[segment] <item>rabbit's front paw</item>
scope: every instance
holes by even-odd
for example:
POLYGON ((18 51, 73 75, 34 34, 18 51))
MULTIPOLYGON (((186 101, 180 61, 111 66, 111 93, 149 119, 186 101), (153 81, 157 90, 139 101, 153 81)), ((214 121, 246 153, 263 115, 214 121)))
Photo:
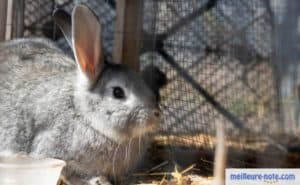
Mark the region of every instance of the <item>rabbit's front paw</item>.
POLYGON ((97 176, 99 177, 95 177, 91 178, 88 182, 88 185, 111 185, 111 183, 107 180, 108 179, 102 176, 97 176))

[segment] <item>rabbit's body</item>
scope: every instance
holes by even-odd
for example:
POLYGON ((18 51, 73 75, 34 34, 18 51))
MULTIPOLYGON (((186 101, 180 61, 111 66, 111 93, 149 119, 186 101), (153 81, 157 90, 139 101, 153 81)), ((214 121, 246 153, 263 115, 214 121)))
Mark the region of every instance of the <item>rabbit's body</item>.
POLYGON ((101 175, 110 177, 119 176, 132 168, 144 151, 142 147, 145 146, 146 137, 140 138, 125 139, 123 142, 118 142, 93 128, 82 112, 79 103, 74 96, 76 83, 74 79, 76 75, 76 66, 74 62, 57 49, 45 46, 42 48, 39 47, 46 41, 38 40, 23 40, 19 41, 12 41, 0 46, 0 105, 0 138, 5 138, 0 144, 0 151, 25 152, 33 156, 40 157, 50 157, 59 158, 67 161, 71 170, 65 173, 76 173, 85 176, 86 178, 101 175), (27 49, 36 51, 35 55, 27 56, 21 52, 26 53, 27 49), (11 50, 9 48, 24 45, 23 49, 17 50, 11 50), (59 57, 62 61, 56 61, 59 57), (52 49, 56 50, 51 54, 52 49), (35 43, 31 45, 27 43, 35 43))
POLYGON ((165 77, 157 68, 149 68, 140 74, 123 65, 104 62, 101 44, 101 26, 94 14, 87 6, 79 5, 74 8, 72 16, 72 27, 69 22, 64 20, 65 14, 56 13, 56 18, 74 52, 76 63, 57 48, 50 41, 39 39, 23 39, 6 42, 0 45, 0 152, 23 152, 35 157, 52 157, 62 159, 67 162, 67 166, 64 170, 64 174, 68 180, 77 184, 107 184, 106 178, 118 179, 135 166, 144 152, 147 145, 149 133, 155 131, 159 125, 158 94, 159 89, 165 82, 165 77), (156 75, 160 76, 153 81, 148 76, 156 75))

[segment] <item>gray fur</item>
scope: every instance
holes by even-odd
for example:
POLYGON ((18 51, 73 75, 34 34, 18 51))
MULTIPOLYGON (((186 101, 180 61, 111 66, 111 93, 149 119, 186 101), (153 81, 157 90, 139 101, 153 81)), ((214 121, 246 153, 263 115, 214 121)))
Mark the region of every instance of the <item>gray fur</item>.
POLYGON ((41 39, 21 39, 0 44, 0 152, 23 152, 35 157, 50 157, 62 159, 68 163, 62 174, 71 182, 78 184, 105 184, 109 184, 105 179, 118 179, 135 167, 144 152, 149 139, 148 134, 155 131, 159 125, 159 117, 157 113, 157 107, 156 96, 153 90, 146 84, 141 75, 122 65, 104 65, 96 80, 91 84, 84 75, 80 67, 49 41, 41 39), (112 88, 116 86, 123 88, 125 92, 126 98, 121 100, 114 97, 112 88), (102 179, 97 182, 95 179, 102 179))
MULTIPOLYGON (((146 146, 138 142, 146 142, 145 133, 155 128, 157 121, 152 115, 152 111, 155 107, 155 96, 144 83, 140 76, 124 66, 110 66, 105 69, 95 88, 91 91, 79 86, 76 81, 76 67, 73 61, 55 48, 56 52, 46 52, 39 46, 45 42, 34 42, 26 40, 18 41, 1 44, 0 57, 0 137, 2 141, 0 145, 0 151, 24 152, 37 157, 52 157, 66 160, 69 165, 65 173, 80 175, 85 178, 103 175, 111 178, 118 177, 133 167, 144 150, 138 146, 146 146), (115 85, 122 86, 133 99, 132 102, 123 102, 113 99, 110 87, 115 85), (23 50, 10 50, 15 45, 26 45, 23 50), (36 50, 36 53, 28 58, 22 53, 29 53, 36 50), (134 133, 138 127, 141 134, 134 133), (153 124, 148 122, 153 120, 153 124)), ((49 46, 49 50, 53 49, 49 46)))

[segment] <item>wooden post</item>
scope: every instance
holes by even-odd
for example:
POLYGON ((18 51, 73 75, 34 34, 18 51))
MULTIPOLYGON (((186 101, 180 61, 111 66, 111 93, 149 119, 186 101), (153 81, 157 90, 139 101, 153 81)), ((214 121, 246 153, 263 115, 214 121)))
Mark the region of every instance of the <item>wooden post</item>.
POLYGON ((141 42, 141 38, 143 21, 143 0, 118 0, 117 3, 116 14, 117 14, 114 40, 113 61, 115 63, 122 63, 131 66, 134 70, 139 71, 139 51, 141 42))
POLYGON ((0 41, 6 40, 5 39, 6 27, 7 11, 7 0, 2 0, 0 3, 0 41))
POLYGON ((114 37, 114 41, 113 56, 113 62, 116 63, 121 63, 122 59, 123 45, 124 33, 125 9, 125 0, 119 0, 118 2, 117 0, 116 13, 116 20, 114 37))
POLYGON ((5 40, 9 40, 12 39, 12 32, 13 16, 13 0, 7 0, 7 5, 6 20, 6 25, 5 40))
POLYGON ((23 37, 24 29, 24 9, 25 3, 24 5, 24 0, 14 0, 13 3, 13 16, 12 37, 14 38, 18 38, 23 37))
POLYGON ((225 183, 225 172, 227 157, 226 135, 226 129, 224 124, 226 123, 225 120, 218 118, 216 121, 216 137, 217 139, 215 152, 214 167, 214 179, 212 185, 224 185, 225 183))

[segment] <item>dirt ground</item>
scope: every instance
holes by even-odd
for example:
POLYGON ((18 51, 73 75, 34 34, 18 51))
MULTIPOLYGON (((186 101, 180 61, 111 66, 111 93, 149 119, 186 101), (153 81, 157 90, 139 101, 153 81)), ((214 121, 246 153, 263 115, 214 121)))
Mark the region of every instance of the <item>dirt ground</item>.
MULTIPOLYGON (((155 142, 151 146, 146 156, 143 164, 134 172, 130 178, 125 180, 120 184, 141 185, 209 185, 213 183, 214 148, 215 149, 216 138, 212 136, 201 134, 193 136, 160 136, 155 138, 155 142)), ((281 136, 279 136, 272 141, 257 137, 250 140, 228 140, 226 143, 228 151, 227 158, 227 167, 234 168, 300 168, 300 143, 298 139, 294 138, 288 138, 281 136)))
MULTIPOLYGON (((201 135, 191 136, 173 136, 163 137, 165 136, 156 137, 155 141, 149 151, 147 158, 147 164, 143 166, 134 175, 133 173, 134 179, 130 184, 138 185, 138 184, 173 185, 203 185, 212 184, 213 180, 213 168, 214 150, 216 141, 215 137, 202 134, 201 135)), ((236 168, 300 168, 300 143, 298 139, 292 137, 288 138, 283 136, 279 136, 272 139, 255 137, 252 139, 235 141, 237 140, 228 140, 227 143, 228 152, 227 159, 227 167, 236 168)))

